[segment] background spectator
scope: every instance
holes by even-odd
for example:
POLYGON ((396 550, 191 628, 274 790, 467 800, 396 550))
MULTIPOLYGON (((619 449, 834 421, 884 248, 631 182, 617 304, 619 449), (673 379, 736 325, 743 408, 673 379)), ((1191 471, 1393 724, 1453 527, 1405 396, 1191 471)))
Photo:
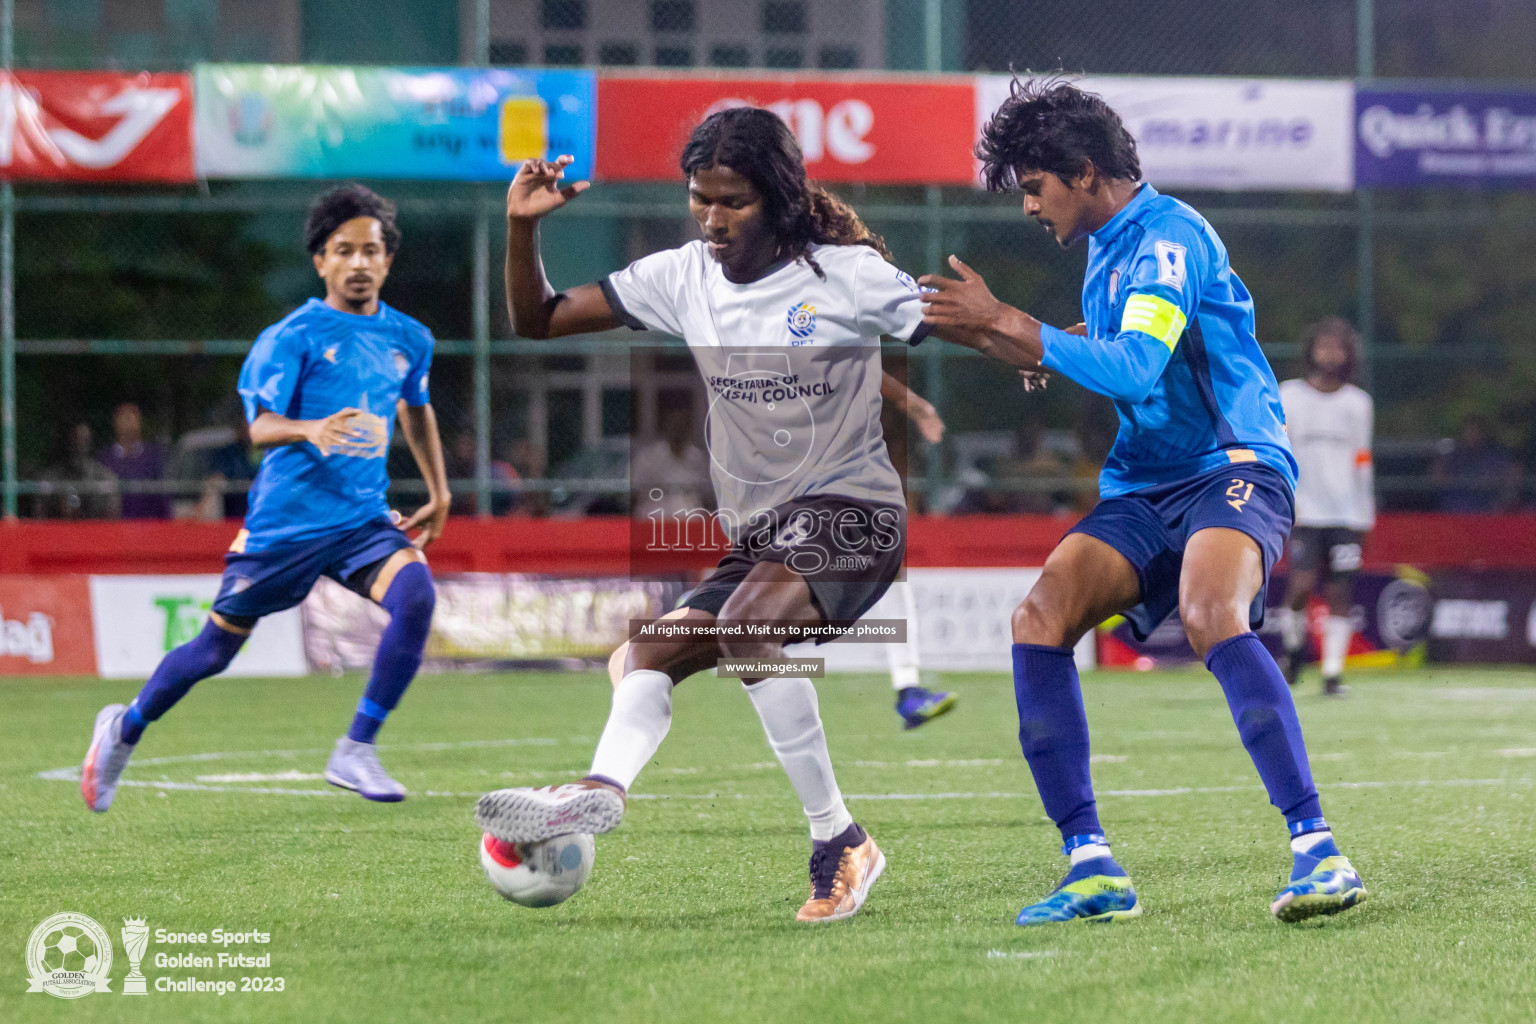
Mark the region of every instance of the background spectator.
MULTIPOLYGON (((115 409, 113 419, 115 441, 100 455, 100 461, 121 482, 159 482, 164 478, 165 460, 163 449, 156 443, 144 440, 142 417, 139 407, 131 402, 124 402, 115 409)), ((170 517, 171 506, 169 495, 162 493, 124 493, 121 498, 121 516, 126 519, 161 519, 170 517)))
POLYGON ((669 517, 695 509, 712 510, 714 505, 708 458, 696 441, 691 405, 679 403, 666 405, 659 413, 660 437, 640 446, 630 468, 634 519, 648 518, 654 514, 669 517))
POLYGON ((117 491, 117 477, 93 455, 93 436, 88 423, 78 423, 68 432, 63 460, 44 471, 41 478, 48 488, 36 498, 36 515, 42 517, 115 519, 121 515, 121 499, 117 491))
POLYGON ((1455 439, 1430 467, 1431 480, 1439 490, 1439 511, 1461 513, 1496 513, 1513 511, 1517 506, 1523 471, 1513 454, 1493 438, 1490 421, 1486 417, 1474 415, 1464 418, 1458 427, 1455 439))

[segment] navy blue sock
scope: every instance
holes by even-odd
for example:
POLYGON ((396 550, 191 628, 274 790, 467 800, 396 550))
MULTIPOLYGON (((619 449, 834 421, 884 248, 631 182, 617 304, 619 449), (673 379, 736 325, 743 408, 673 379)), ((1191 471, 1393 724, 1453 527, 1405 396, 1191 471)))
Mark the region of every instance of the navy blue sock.
POLYGON ((372 743, 388 714, 395 708, 420 666, 435 606, 435 589, 430 572, 424 563, 412 561, 399 570, 379 604, 391 614, 390 622, 383 632, 366 689, 348 733, 353 741, 372 743))
POLYGON ((1227 639, 1211 648, 1204 661, 1222 687, 1243 744, 1250 755, 1272 802, 1284 815, 1289 824, 1322 818, 1318 794, 1312 777, 1297 714, 1288 687, 1278 666, 1253 631, 1227 639))
POLYGON ((129 707, 122 724, 122 740, 127 743, 137 743, 145 727, 160 717, 176 703, 199 681, 222 672, 231 662, 248 637, 221 628, 210 620, 193 640, 174 649, 166 655, 129 707))
POLYGON ((1102 832, 1097 815, 1089 768, 1090 753, 1088 728, 1072 649, 1028 644, 1013 644, 1012 649, 1020 743, 1046 811, 1058 827, 1065 842, 1077 835, 1102 832))

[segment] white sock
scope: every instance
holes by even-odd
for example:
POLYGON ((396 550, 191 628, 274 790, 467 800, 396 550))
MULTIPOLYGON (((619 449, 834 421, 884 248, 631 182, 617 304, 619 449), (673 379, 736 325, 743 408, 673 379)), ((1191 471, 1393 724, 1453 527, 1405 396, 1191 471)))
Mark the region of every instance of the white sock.
POLYGON ((1281 632, 1285 649, 1290 652, 1300 651, 1305 646, 1307 635, 1307 618, 1305 610, 1299 611, 1283 606, 1279 611, 1281 632))
POLYGON ((1307 853, 1316 845, 1326 839, 1332 840, 1331 831, 1325 830, 1305 834, 1291 838, 1291 847, 1294 853, 1307 853))
POLYGON ((628 789, 641 770, 654 755, 670 728, 672 681, 664 672, 640 669, 628 673, 615 689, 609 717, 593 757, 591 774, 605 776, 628 789))
POLYGON ((770 678, 746 687, 763 725, 769 744, 789 777, 809 821, 812 840, 829 841, 854 823, 845 806, 835 779, 820 718, 817 694, 810 680, 804 677, 770 678))
POLYGON ((1325 678, 1335 678, 1342 674, 1347 653, 1353 631, 1353 624, 1350 617, 1330 615, 1326 621, 1324 629, 1321 671, 1325 678))
POLYGON ((1101 857, 1111 857, 1110 845, 1093 843, 1076 847, 1069 854, 1071 866, 1075 866, 1082 862, 1101 857))
POLYGON ((909 582, 898 581, 891 584, 891 590, 899 593, 903 603, 907 639, 905 643, 887 643, 886 648, 893 688, 898 691, 920 685, 918 629, 915 598, 909 582))

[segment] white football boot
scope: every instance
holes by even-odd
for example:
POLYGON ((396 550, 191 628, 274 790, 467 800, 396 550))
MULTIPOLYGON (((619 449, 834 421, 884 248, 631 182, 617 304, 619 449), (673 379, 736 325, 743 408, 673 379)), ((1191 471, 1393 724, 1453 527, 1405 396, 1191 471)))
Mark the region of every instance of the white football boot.
POLYGON ((119 780, 136 745, 121 742, 121 722, 127 709, 122 703, 105 706, 96 716, 91 743, 82 765, 80 779, 82 796, 88 808, 95 812, 105 812, 111 806, 119 780))
POLYGON ((356 792, 367 799, 382 802, 399 802, 407 796, 405 787, 389 776, 380 764, 375 744, 358 742, 344 736, 339 738, 326 767, 324 777, 330 784, 356 792))
POLYGON ((536 842, 563 835, 605 833, 616 827, 622 819, 626 802, 624 791, 614 783, 600 779, 586 778, 573 783, 537 788, 508 788, 484 794, 476 804, 475 818, 482 831, 507 842, 536 842))

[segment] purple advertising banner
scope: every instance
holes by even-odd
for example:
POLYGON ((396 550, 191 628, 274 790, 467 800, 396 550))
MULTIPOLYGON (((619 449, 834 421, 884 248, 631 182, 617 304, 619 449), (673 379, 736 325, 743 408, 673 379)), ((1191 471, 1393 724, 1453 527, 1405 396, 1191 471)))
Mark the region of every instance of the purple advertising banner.
POLYGON ((1464 187, 1536 187, 1536 91, 1453 91, 1360 89, 1356 95, 1356 184, 1360 186, 1401 185, 1448 185, 1464 187))

